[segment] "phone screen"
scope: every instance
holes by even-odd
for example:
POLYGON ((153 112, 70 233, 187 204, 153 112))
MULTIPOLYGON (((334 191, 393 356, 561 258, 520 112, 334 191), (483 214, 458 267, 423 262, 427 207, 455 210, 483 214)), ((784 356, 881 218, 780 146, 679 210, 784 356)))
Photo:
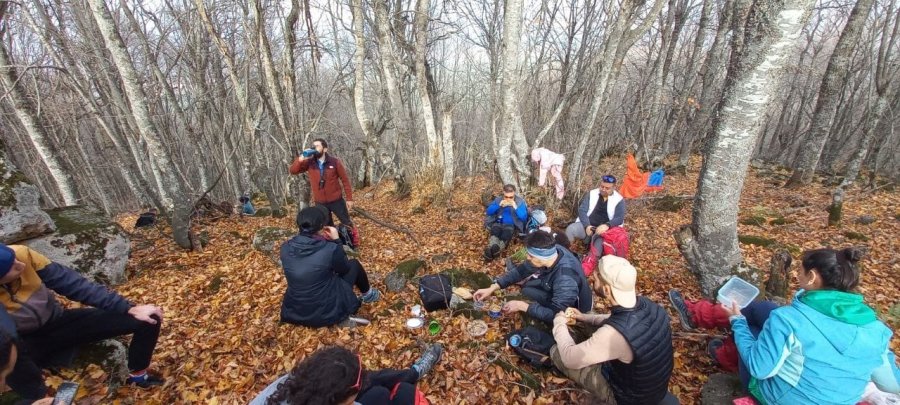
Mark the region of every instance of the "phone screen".
POLYGON ((79 384, 74 382, 68 381, 61 383, 52 402, 53 405, 71 405, 75 398, 76 394, 78 390, 79 384))

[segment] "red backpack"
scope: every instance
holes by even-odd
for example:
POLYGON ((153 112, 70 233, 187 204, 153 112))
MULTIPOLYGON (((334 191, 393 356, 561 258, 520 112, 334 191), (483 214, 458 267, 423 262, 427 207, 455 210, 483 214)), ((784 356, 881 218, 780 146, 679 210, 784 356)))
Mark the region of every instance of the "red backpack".
POLYGON ((627 231, 622 227, 613 227, 601 235, 594 235, 591 240, 589 251, 584 257, 582 261, 582 268, 585 276, 589 277, 596 268, 600 257, 607 255, 613 255, 628 259, 629 239, 627 231), (597 237, 602 238, 602 252, 598 252, 595 243, 597 237))

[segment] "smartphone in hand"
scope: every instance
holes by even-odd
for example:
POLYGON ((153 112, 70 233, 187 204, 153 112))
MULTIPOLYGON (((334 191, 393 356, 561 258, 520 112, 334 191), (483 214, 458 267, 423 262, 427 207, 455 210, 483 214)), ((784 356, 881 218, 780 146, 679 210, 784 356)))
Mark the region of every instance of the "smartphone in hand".
POLYGON ((79 384, 71 381, 68 381, 61 383, 57 390, 55 397, 53 399, 52 405, 69 405, 73 404, 75 397, 79 387, 79 384))

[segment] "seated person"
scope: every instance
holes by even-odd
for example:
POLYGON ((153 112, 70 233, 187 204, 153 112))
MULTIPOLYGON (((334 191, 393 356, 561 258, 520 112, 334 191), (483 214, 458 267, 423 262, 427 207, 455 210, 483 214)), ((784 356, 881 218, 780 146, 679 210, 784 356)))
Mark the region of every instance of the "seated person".
POLYGON ((489 230, 489 242, 483 253, 485 260, 492 260, 499 257, 500 253, 514 236, 525 231, 525 222, 528 217, 528 209, 524 199, 516 195, 515 185, 508 184, 503 186, 503 195, 494 199, 486 209, 485 227, 489 230))
POLYGON ((415 384, 430 371, 442 356, 443 350, 441 344, 434 344, 429 346, 421 356, 410 368, 403 370, 386 369, 373 371, 364 369, 360 356, 342 347, 333 346, 320 349, 305 358, 289 373, 279 378, 268 386, 251 401, 250 405, 284 404, 299 405, 331 405, 346 404, 377 405, 386 404, 409 405, 417 404, 424 396, 416 389, 415 384))
POLYGON ((578 209, 578 216, 575 221, 567 227, 566 234, 571 244, 578 240, 585 240, 595 234, 601 235, 613 227, 621 227, 624 223, 626 209, 624 199, 615 189, 616 177, 609 175, 604 175, 598 188, 591 190, 582 199, 578 209))
MULTIPOLYGON (((857 264, 862 255, 858 250, 850 248, 842 250, 821 249, 804 252, 801 267, 796 273, 800 288, 790 305, 781 307, 770 301, 755 301, 741 310, 735 304, 729 308, 720 307, 716 314, 709 305, 688 305, 675 290, 670 296, 684 324, 703 327, 719 326, 721 318, 729 319, 736 347, 738 368, 745 387, 759 402, 771 404, 820 403, 853 404, 860 400, 869 381, 873 382, 879 390, 891 393, 900 393, 900 373, 893 353, 890 349, 891 330, 877 318, 876 312, 864 303, 862 295, 852 292, 859 285, 859 270, 857 264)), ((714 352, 717 359, 722 352, 714 352)))
POLYGON ((155 225, 157 219, 158 211, 156 208, 151 208, 146 212, 142 213, 138 218, 134 226, 135 228, 148 227, 155 225))
POLYGON ((556 241, 557 244, 567 249, 571 246, 565 234, 559 233, 554 230, 549 226, 546 212, 541 208, 535 207, 531 213, 531 219, 529 220, 527 233, 531 233, 537 230, 541 230, 552 235, 556 241))
POLYGON ((241 204, 241 215, 255 215, 256 211, 254 207, 250 198, 247 195, 240 197, 239 201, 241 204))
POLYGON ((525 241, 527 256, 525 262, 509 270, 502 276, 495 279, 491 286, 476 291, 473 296, 476 301, 482 301, 489 297, 494 291, 506 288, 523 280, 522 294, 535 301, 531 303, 516 300, 508 301, 502 308, 505 313, 523 312, 550 325, 556 313, 572 306, 586 313, 592 309, 592 294, 586 278, 581 270, 580 263, 573 253, 555 244, 555 240, 550 234, 539 230, 526 236, 525 241))
POLYGON ((125 382, 143 388, 162 385, 164 380, 147 372, 158 338, 164 312, 154 305, 134 305, 118 294, 81 276, 78 272, 51 261, 41 254, 25 246, 0 244, 0 301, 4 305, 0 309, 0 325, 17 338, 17 360, 13 371, 7 378, 8 385, 24 399, 34 401, 45 397, 47 390, 41 369, 71 358, 74 349, 85 344, 124 335, 133 335, 128 350, 128 366, 131 371, 125 382), (87 307, 64 309, 56 299, 55 294, 94 308, 87 307))
POLYGON ((298 213, 296 222, 300 230, 299 234, 286 242, 281 246, 280 256, 288 286, 283 299, 280 318, 284 322, 313 327, 329 326, 346 321, 360 309, 361 303, 373 303, 381 297, 379 291, 371 287, 366 273, 359 261, 355 259, 349 260, 340 243, 338 232, 334 227, 326 226, 329 212, 320 205, 303 209, 298 213), (358 297, 352 292, 355 285, 362 295, 358 297))
POLYGON ((595 292, 606 299, 611 307, 611 313, 602 315, 584 313, 575 309, 570 309, 571 317, 581 328, 581 342, 576 344, 567 326, 566 312, 558 312, 553 321, 553 334, 557 344, 551 350, 551 358, 555 366, 571 379, 586 389, 603 403, 636 404, 659 404, 665 397, 674 362, 670 318, 664 309, 644 296, 636 296, 636 270, 626 259, 611 255, 601 258, 598 272, 593 272, 591 278, 595 292))

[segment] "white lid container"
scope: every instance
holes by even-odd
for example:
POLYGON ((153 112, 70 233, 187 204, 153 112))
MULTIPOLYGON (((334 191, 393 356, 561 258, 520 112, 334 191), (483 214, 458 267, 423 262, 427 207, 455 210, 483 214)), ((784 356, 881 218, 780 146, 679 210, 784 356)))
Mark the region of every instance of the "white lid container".
POLYGON ((736 276, 733 276, 718 292, 718 302, 729 308, 734 300, 741 309, 748 305, 759 293, 759 288, 736 276))

